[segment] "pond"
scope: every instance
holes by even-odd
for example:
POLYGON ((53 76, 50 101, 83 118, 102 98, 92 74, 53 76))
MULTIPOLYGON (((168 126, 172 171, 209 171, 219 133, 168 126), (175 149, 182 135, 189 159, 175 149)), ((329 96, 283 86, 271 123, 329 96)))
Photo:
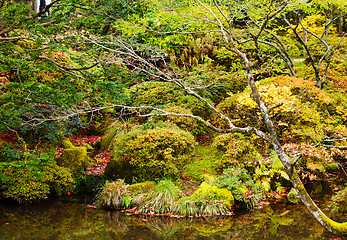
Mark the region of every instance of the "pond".
POLYGON ((250 211, 236 211, 234 216, 222 217, 171 219, 173 218, 160 218, 156 217, 146 218, 94 208, 92 198, 85 196, 72 196, 56 200, 46 200, 37 204, 27 205, 19 205, 7 203, 0 203, 0 239, 118 239, 135 239, 139 240, 166 239, 282 239, 341 239, 325 231, 306 210, 303 205, 290 205, 279 202, 263 206, 250 211))

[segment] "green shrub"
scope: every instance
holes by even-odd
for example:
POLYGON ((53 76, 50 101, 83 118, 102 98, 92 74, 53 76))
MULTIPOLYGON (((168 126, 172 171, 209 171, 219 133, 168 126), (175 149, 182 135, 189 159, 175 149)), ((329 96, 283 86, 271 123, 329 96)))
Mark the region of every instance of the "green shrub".
POLYGON ((43 157, 32 160, 24 161, 2 162, 0 164, 0 189, 1 193, 4 197, 11 198, 19 202, 30 202, 45 198, 51 193, 56 193, 58 194, 65 193, 72 190, 74 186, 74 181, 68 168, 58 166, 55 161, 51 159, 48 155, 43 156, 43 157))
POLYGON ((23 158, 24 156, 24 154, 20 151, 13 149, 13 147, 11 144, 4 142, 0 142, 0 162, 6 162, 17 161, 23 158))
POLYGON ((179 129, 176 127, 165 124, 164 127, 157 126, 153 129, 145 129, 139 126, 134 127, 131 131, 119 137, 115 141, 114 148, 111 153, 110 160, 105 170, 105 174, 120 178, 126 178, 126 180, 131 180, 134 176, 142 180, 154 179, 158 177, 164 177, 168 176, 177 177, 184 165, 190 161, 195 145, 194 137, 189 133, 179 129))
POLYGON ((288 201, 294 204, 296 204, 300 203, 300 199, 296 190, 294 189, 296 188, 292 188, 288 194, 287 197, 288 201))
POLYGON ((328 207, 330 207, 332 213, 342 212, 346 212, 347 210, 347 187, 344 187, 344 188, 336 193, 331 199, 331 201, 328 207))
POLYGON ((228 133, 230 134, 225 134, 215 137, 212 146, 213 150, 221 157, 216 161, 216 165, 225 167, 234 166, 238 166, 243 167, 245 163, 249 166, 253 166, 262 159, 261 155, 257 151, 251 141, 241 134, 237 133, 228 133))
POLYGON ((212 185, 217 186, 220 188, 226 188, 230 190, 234 197, 236 201, 237 205, 247 208, 254 208, 263 197, 262 188, 255 184, 252 178, 245 169, 239 168, 235 169, 233 168, 229 168, 224 170, 223 174, 215 179, 212 185))
MULTIPOLYGON (((151 117, 148 121, 149 123, 152 122, 166 121, 172 123, 176 125, 181 129, 189 132, 193 135, 196 136, 209 132, 209 130, 205 125, 201 123, 196 119, 188 117, 180 116, 173 116, 167 115, 169 116, 155 116, 151 117)), ((171 113, 182 114, 192 115, 192 111, 186 108, 182 108, 182 107, 170 104, 171 105, 169 105, 162 110, 164 110, 171 113)))
POLYGON ((128 90, 129 98, 133 106, 149 105, 153 106, 164 105, 172 102, 176 102, 176 98, 179 90, 173 83, 169 83, 159 82, 154 81, 152 82, 145 82, 139 85, 135 85, 128 90))

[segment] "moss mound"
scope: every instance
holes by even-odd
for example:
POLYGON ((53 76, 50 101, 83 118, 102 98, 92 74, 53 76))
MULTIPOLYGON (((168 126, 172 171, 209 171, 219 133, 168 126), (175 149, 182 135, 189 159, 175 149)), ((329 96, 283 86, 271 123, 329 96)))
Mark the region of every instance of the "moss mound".
POLYGON ((89 162, 89 158, 87 154, 87 148, 85 147, 75 147, 68 139, 64 139, 62 143, 63 147, 65 148, 60 157, 56 158, 56 160, 59 166, 67 167, 67 168, 71 169, 74 175, 75 175, 80 172, 87 167, 89 162))

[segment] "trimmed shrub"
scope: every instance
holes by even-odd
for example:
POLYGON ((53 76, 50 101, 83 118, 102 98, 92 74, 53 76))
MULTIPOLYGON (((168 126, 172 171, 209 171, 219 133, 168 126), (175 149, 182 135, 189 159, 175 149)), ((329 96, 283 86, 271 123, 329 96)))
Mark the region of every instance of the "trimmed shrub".
POLYGON ((130 100, 133 106, 148 105, 156 106, 160 105, 164 105, 175 101, 176 91, 177 93, 178 89, 173 83, 168 83, 152 81, 150 82, 145 82, 139 85, 136 85, 130 88, 128 92, 130 100))
POLYGON ((2 162, 0 164, 0 192, 4 197, 11 198, 19 202, 33 202, 47 197, 51 193, 61 194, 70 191, 74 188, 74 181, 68 168, 58 166, 55 161, 48 156, 44 156, 37 159, 26 161, 2 162))
POLYGON ((263 158, 261 156, 257 151, 254 145, 250 139, 246 139, 242 134, 236 133, 228 133, 230 134, 225 134, 215 137, 213 142, 212 147, 220 157, 215 163, 219 166, 227 167, 232 166, 238 166, 243 167, 246 162, 247 166, 254 165, 263 158))
POLYGON ((105 174, 119 178, 124 178, 128 181, 135 177, 142 180, 154 179, 160 177, 177 177, 184 165, 188 163, 194 150, 196 144, 193 136, 189 133, 179 129, 176 126, 164 125, 163 127, 157 126, 153 129, 145 129, 139 126, 134 127, 130 132, 118 137, 115 141, 114 148, 111 153, 110 160, 105 169, 105 174))

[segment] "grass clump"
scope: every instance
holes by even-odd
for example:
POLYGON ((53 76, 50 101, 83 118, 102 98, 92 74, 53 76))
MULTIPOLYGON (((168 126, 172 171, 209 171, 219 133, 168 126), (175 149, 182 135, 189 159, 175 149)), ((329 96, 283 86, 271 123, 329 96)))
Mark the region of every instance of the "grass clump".
POLYGON ((124 183, 124 180, 118 180, 114 182, 106 182, 106 183, 102 191, 98 194, 97 199, 97 204, 98 206, 107 208, 112 209, 120 209, 124 207, 126 204, 127 206, 131 205, 126 203, 132 200, 130 198, 129 200, 130 193, 128 189, 128 185, 124 183))
POLYGON ((163 180, 158 183, 153 191, 149 193, 143 201, 139 205, 138 209, 139 213, 148 214, 169 214, 173 213, 176 207, 177 201, 183 194, 181 190, 170 180, 163 180))
POLYGON ((204 216, 225 215, 231 213, 231 208, 234 203, 234 199, 232 193, 228 189, 224 188, 219 188, 216 186, 211 186, 208 182, 203 182, 197 190, 189 197, 182 198, 177 205, 176 211, 178 215, 191 216, 196 216, 194 217, 204 216))

